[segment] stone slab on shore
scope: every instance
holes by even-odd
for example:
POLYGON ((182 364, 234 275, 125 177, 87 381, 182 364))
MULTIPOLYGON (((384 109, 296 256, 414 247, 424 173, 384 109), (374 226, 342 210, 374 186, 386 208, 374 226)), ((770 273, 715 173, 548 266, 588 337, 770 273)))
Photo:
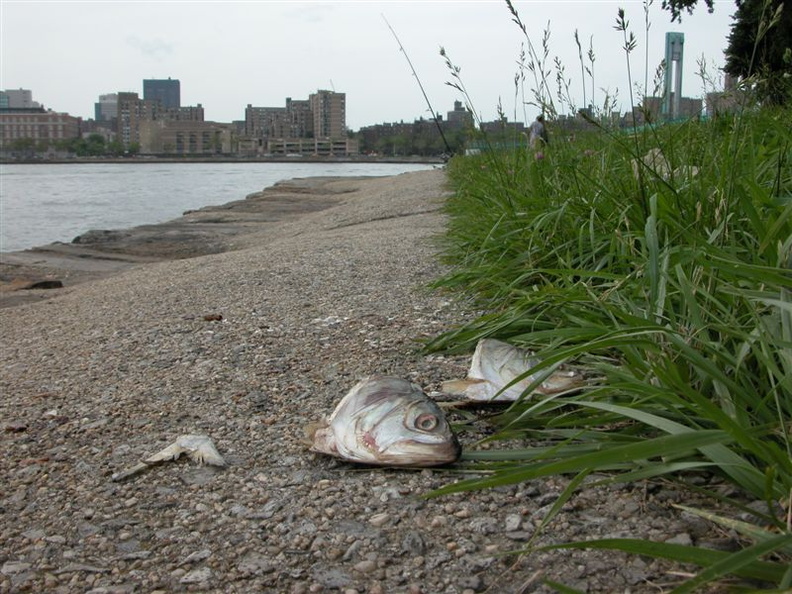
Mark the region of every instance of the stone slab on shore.
POLYGON ((144 263, 195 257, 243 248, 250 242, 260 241, 276 225, 308 213, 325 209, 337 204, 346 185, 337 190, 327 187, 329 181, 341 179, 363 180, 368 178, 331 178, 315 177, 288 180, 236 201, 186 212, 182 217, 163 223, 116 230, 91 230, 75 238, 72 243, 57 242, 23 251, 0 254, 0 308, 51 298, 57 291, 32 288, 44 281, 59 280, 66 287, 103 277, 144 263))
MULTIPOLYGON (((470 357, 422 354, 416 339, 436 335, 473 315, 458 303, 424 285, 445 271, 437 258, 436 238, 444 227, 445 176, 439 169, 380 179, 327 179, 290 193, 293 201, 312 200, 309 212, 248 226, 237 220, 244 232, 217 235, 231 251, 134 265, 100 279, 55 290, 51 299, 0 310, 0 441, 0 592, 110 593, 179 592, 304 594, 308 592, 447 594, 552 592, 542 581, 546 577, 588 592, 654 592, 691 568, 603 551, 537 551, 519 554, 569 481, 555 476, 485 491, 425 500, 424 494, 459 478, 460 468, 427 470, 361 467, 307 451, 303 428, 325 416, 360 378, 381 373, 411 379, 431 394, 446 380, 464 376, 470 357), (138 463, 185 434, 208 434, 229 466, 219 470, 182 459, 152 467, 122 482, 112 481, 113 474, 138 463)), ((618 536, 724 545, 702 520, 684 516, 670 505, 681 499, 672 484, 589 486, 565 504, 552 524, 531 545, 618 536)), ((490 429, 482 420, 459 432, 464 449, 472 448, 490 429)), ((224 218, 236 209, 220 209, 206 216, 224 218)))

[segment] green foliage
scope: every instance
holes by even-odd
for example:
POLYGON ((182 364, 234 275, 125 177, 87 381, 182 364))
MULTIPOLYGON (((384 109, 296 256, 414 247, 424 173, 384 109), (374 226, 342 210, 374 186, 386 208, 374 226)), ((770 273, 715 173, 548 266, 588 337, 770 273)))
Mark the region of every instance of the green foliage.
MULTIPOLYGON (((672 16, 672 22, 677 21, 681 22, 681 16, 684 10, 689 14, 692 14, 694 9, 698 3, 698 0, 663 0, 662 4, 662 8, 671 12, 672 16)), ((708 12, 712 13, 714 10, 714 0, 705 0, 708 12)))
POLYGON ((727 49, 725 70, 734 77, 748 79, 748 84, 752 86, 761 100, 780 105, 787 104, 792 100, 792 60, 788 57, 792 47, 792 9, 787 1, 785 10, 783 0, 736 0, 737 7, 727 49))
MULTIPOLYGON (((490 440, 528 439, 531 448, 465 452, 470 465, 495 472, 444 487, 439 493, 491 487, 553 474, 607 472, 618 482, 665 476, 683 481, 692 472, 716 473, 750 498, 768 502, 766 521, 778 538, 760 539, 745 555, 746 571, 761 570, 780 583, 792 579, 777 564, 759 560, 770 552, 789 561, 790 524, 778 508, 788 511, 792 500, 792 174, 790 111, 766 109, 718 120, 652 128, 628 137, 600 129, 569 142, 559 141, 539 155, 525 149, 451 159, 448 170, 456 194, 448 201, 449 225, 442 251, 453 269, 436 286, 463 292, 488 313, 468 325, 434 339, 428 349, 469 350, 481 336, 495 336, 536 350, 548 365, 561 360, 575 361, 594 378, 587 390, 540 400, 519 402, 492 420, 498 431, 490 440), (653 148, 662 150, 663 166, 638 158, 653 148)), ((706 580, 718 579, 735 568, 735 559, 689 554, 711 569, 706 580)))
MULTIPOLYGON (((452 159, 447 169, 456 194, 447 201, 449 224, 440 244, 451 271, 434 286, 464 294, 484 315, 427 343, 428 350, 470 351, 481 337, 496 337, 534 350, 541 363, 531 374, 568 361, 589 374, 585 389, 541 398, 524 398, 493 417, 489 448, 463 452, 464 469, 475 476, 441 488, 432 495, 495 487, 562 473, 573 477, 526 547, 532 551, 534 540, 587 478, 600 475, 599 483, 672 479, 721 505, 719 512, 686 509, 743 536, 746 545, 733 554, 685 546, 617 539, 555 545, 559 547, 606 548, 699 564, 703 571, 674 590, 685 593, 712 582, 745 579, 773 584, 782 592, 792 585, 792 250, 792 110, 760 100, 761 109, 742 107, 711 120, 639 127, 626 132, 610 129, 594 110, 580 111, 590 130, 572 137, 558 133, 543 150, 496 148, 509 145, 482 139, 482 154, 452 159), (690 475, 708 477, 709 489, 689 484, 690 475), (732 515, 749 511, 761 521, 751 524, 732 515)), ((533 74, 532 104, 553 115, 556 105, 548 98, 547 31, 540 51, 534 50, 527 27, 507 0, 512 19, 524 33, 530 50, 520 56, 515 97, 527 95, 521 87, 533 74)), ((622 38, 628 72, 637 41, 622 10, 615 27, 622 38)), ((454 86, 472 106, 458 69, 444 51, 454 86)), ((593 48, 587 66, 576 35, 583 83, 593 76, 593 48)), ((560 584, 550 584, 560 591, 572 591, 560 584)), ((570 95, 559 93, 563 105, 570 95)))
MULTIPOLYGON (((711 473, 731 483, 749 498, 767 502, 766 522, 774 538, 757 538, 740 558, 688 551, 688 559, 708 568, 699 579, 713 581, 731 573, 788 585, 792 575, 784 572, 792 530, 783 512, 792 506, 792 184, 790 109, 765 109, 703 122, 691 121, 627 134, 600 129, 569 141, 560 137, 545 151, 487 151, 479 156, 451 159, 448 170, 456 194, 448 201, 449 227, 442 241, 443 255, 453 270, 436 285, 464 293, 487 313, 471 323, 434 339, 428 349, 470 350, 479 338, 491 335, 536 350, 548 365, 566 359, 587 370, 593 381, 583 392, 519 402, 492 420, 497 430, 491 441, 527 439, 528 449, 472 450, 463 455, 470 467, 494 472, 446 486, 439 493, 497 486, 553 474, 608 473, 611 481, 632 481, 663 476, 682 481, 692 473, 711 473), (653 148, 662 151, 662 162, 641 159, 653 148)), ((651 549, 660 556, 680 553, 660 547, 651 549)), ((586 543, 573 546, 624 546, 620 543, 586 543)))
MULTIPOLYGON (((452 271, 435 286, 462 292, 487 314, 430 342, 428 349, 471 350, 478 339, 491 335, 536 350, 545 367, 568 360, 587 370, 593 381, 582 391, 536 400, 522 400, 492 419, 497 431, 490 441, 525 439, 530 448, 473 450, 462 455, 471 469, 488 470, 484 477, 462 480, 439 490, 436 494, 499 486, 555 474, 575 474, 565 498, 592 472, 607 473, 609 481, 631 481, 665 477, 683 482, 692 473, 704 473, 732 483, 742 495, 729 501, 739 510, 742 496, 767 502, 763 520, 770 529, 742 531, 754 543, 735 555, 712 554, 691 548, 617 541, 566 545, 620 548, 699 563, 706 569, 680 591, 733 574, 789 587, 792 576, 783 563, 791 560, 789 510, 792 505, 792 220, 792 135, 789 110, 765 108, 708 121, 649 127, 626 134, 599 127, 572 140, 560 137, 543 151, 495 149, 493 144, 477 157, 453 158, 448 169, 456 194, 448 201, 449 225, 441 246, 452 271)), ((635 45, 623 12, 617 22, 628 57, 635 45)), ((465 94, 464 86, 446 54, 455 87, 465 94)), ((537 104, 550 105, 538 93, 537 104)))

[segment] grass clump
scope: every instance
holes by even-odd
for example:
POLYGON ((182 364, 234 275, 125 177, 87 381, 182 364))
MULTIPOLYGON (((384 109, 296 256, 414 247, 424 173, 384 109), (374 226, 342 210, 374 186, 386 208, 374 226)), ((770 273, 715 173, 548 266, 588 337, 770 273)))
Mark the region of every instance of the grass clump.
POLYGON ((452 158, 447 170, 455 191, 447 206, 450 219, 442 250, 452 269, 436 286, 465 293, 486 313, 471 323, 432 340, 429 350, 471 350, 480 337, 496 337, 537 351, 549 368, 560 361, 572 361, 587 369, 593 381, 583 390, 539 400, 524 398, 493 419, 498 431, 489 440, 528 439, 531 448, 470 451, 464 455, 471 467, 490 470, 485 476, 452 483, 438 494, 509 484, 553 474, 572 474, 571 491, 591 472, 607 472, 611 482, 666 477, 684 484, 692 474, 705 473, 737 488, 730 498, 710 489, 690 486, 738 512, 761 501, 761 524, 747 524, 728 514, 689 509, 741 534, 746 548, 734 553, 628 540, 570 543, 562 546, 614 548, 697 563, 706 569, 678 590, 684 592, 727 575, 792 588, 792 224, 792 111, 788 108, 755 108, 717 118, 621 131, 598 125, 572 139, 557 135, 546 149, 487 150, 478 155, 452 158))

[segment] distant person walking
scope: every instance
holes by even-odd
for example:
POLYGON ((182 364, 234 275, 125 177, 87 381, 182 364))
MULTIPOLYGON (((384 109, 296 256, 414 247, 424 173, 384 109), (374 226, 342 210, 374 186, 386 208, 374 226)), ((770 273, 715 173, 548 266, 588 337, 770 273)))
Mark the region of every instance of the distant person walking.
POLYGON ((549 143, 549 137, 546 126, 544 122, 544 116, 540 114, 533 123, 529 126, 530 138, 530 146, 536 150, 539 150, 549 143))

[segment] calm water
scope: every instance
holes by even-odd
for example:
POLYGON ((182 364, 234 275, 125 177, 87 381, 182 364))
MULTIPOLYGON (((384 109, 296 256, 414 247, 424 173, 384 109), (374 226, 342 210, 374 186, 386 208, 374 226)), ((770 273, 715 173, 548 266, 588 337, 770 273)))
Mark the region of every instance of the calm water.
POLYGON ((285 179, 318 176, 383 176, 433 168, 424 164, 290 163, 187 163, 167 164, 149 163, 129 164, 108 164, 0 165, 0 252, 17 251, 58 241, 69 242, 76 236, 93 229, 116 229, 161 222, 180 217, 184 211, 241 199, 285 179))

